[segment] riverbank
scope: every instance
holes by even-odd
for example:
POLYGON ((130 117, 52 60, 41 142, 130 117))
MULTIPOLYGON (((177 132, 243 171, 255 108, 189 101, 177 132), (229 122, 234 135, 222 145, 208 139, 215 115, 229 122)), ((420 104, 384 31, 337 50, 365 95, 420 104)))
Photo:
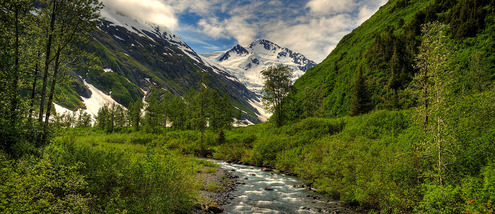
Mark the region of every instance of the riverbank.
POLYGON ((227 202, 230 196, 230 192, 236 188, 237 184, 237 176, 233 175, 232 173, 213 163, 212 164, 216 165, 214 167, 208 166, 204 166, 201 170, 201 172, 196 175, 196 184, 203 187, 199 191, 200 202, 194 209, 192 213, 220 213, 224 211, 223 207, 227 202))

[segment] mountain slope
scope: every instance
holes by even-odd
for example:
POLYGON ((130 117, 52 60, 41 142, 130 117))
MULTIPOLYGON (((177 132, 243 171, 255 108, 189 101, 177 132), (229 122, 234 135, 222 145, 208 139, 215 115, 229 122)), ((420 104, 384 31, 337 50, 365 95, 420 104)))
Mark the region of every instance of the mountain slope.
POLYGON ((258 96, 249 90, 233 76, 222 70, 205 63, 200 56, 176 35, 166 28, 149 24, 144 24, 105 7, 100 14, 106 19, 101 24, 98 31, 92 33, 93 40, 83 46, 88 52, 93 53, 100 59, 103 70, 95 69, 89 71, 78 69, 75 74, 79 79, 75 84, 79 95, 83 97, 91 94, 83 84, 83 79, 98 89, 109 95, 120 104, 127 106, 131 103, 142 99, 145 94, 155 88, 167 90, 178 96, 183 96, 191 90, 196 89, 204 74, 208 77, 207 86, 219 92, 221 96, 229 96, 236 107, 243 110, 245 118, 255 123, 259 122, 257 116, 260 112, 249 103, 259 102, 258 96))
POLYGON ((229 71, 240 80, 250 89, 258 93, 260 93, 263 83, 261 72, 270 66, 281 64, 289 66, 293 71, 294 80, 303 75, 305 71, 317 64, 313 61, 308 59, 303 55, 286 48, 281 47, 274 43, 264 39, 257 39, 251 43, 247 48, 240 45, 236 45, 231 49, 227 51, 201 54, 201 55, 229 71))
MULTIPOLYGON (((417 71, 413 66, 420 42, 421 36, 421 24, 433 21, 440 21, 452 27, 449 33, 458 49, 455 61, 460 69, 469 70, 471 58, 477 50, 483 57, 483 65, 491 76, 495 73, 494 63, 495 58, 493 34, 495 29, 494 13, 495 1, 488 1, 466 0, 461 1, 451 0, 422 0, 418 1, 398 0, 390 0, 386 5, 382 6, 378 12, 360 26, 344 37, 337 46, 324 61, 306 72, 301 78, 296 81, 294 90, 290 95, 295 102, 292 106, 293 120, 309 117, 318 116, 336 117, 348 115, 352 105, 353 91, 358 71, 362 71, 368 98, 365 112, 375 109, 406 109, 415 105, 413 100, 405 90, 409 85, 417 71)), ((469 77, 465 76, 461 81, 469 82, 469 77)), ((473 87, 470 82, 466 87, 473 87)))

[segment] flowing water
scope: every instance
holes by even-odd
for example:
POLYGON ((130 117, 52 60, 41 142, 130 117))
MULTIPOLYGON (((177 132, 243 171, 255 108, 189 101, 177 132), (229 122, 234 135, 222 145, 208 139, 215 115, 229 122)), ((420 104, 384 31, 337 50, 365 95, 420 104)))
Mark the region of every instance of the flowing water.
POLYGON ((313 191, 302 188, 297 188, 297 185, 302 185, 303 183, 295 177, 269 171, 262 171, 262 168, 236 164, 231 164, 221 161, 214 161, 224 169, 231 172, 234 176, 238 176, 238 185, 233 191, 229 193, 229 199, 224 207, 226 213, 321 213, 355 213, 350 210, 343 207, 341 202, 324 199, 324 197, 313 191))

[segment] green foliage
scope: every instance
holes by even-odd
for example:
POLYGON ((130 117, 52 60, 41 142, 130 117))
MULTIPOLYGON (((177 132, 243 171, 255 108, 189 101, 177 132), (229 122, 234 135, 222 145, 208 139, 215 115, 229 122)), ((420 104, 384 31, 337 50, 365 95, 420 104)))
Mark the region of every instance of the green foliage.
POLYGON ((287 117, 286 114, 285 99, 289 93, 292 83, 292 72, 290 68, 281 64, 270 67, 263 71, 262 75, 264 80, 263 93, 263 101, 266 108, 273 113, 273 116, 271 117, 279 127, 283 124, 287 117))
POLYGON ((126 127, 128 121, 126 118, 126 114, 124 110, 120 105, 114 103, 111 105, 106 105, 102 107, 98 110, 98 114, 96 117, 96 123, 97 127, 109 133, 116 131, 118 131, 126 127))
POLYGON ((457 213, 465 211, 481 212, 492 209, 493 193, 491 182, 493 172, 490 164, 495 154, 493 143, 493 121, 480 118, 491 118, 493 104, 486 105, 482 108, 476 108, 481 100, 491 103, 487 98, 492 96, 486 94, 480 94, 460 102, 464 106, 457 111, 464 113, 458 122, 452 122, 452 127, 459 127, 456 131, 457 143, 450 146, 449 151, 456 159, 450 159, 445 167, 444 186, 438 185, 434 171, 438 158, 434 155, 424 155, 420 142, 425 142, 427 138, 421 126, 414 123, 414 111, 378 111, 354 117, 345 117, 337 119, 310 118, 278 128, 270 124, 265 124, 226 131, 225 143, 214 147, 213 157, 272 167, 290 173, 295 173, 304 181, 316 187, 318 191, 368 210, 379 210, 383 212, 457 213))
POLYGON ((460 213, 461 211, 459 204, 460 198, 460 192, 459 188, 455 188, 451 186, 443 186, 433 185, 425 185, 425 190, 423 190, 425 193, 423 199, 419 204, 419 206, 415 208, 415 212, 420 213, 460 213))
POLYGON ((366 113, 369 111, 369 107, 370 97, 367 86, 365 81, 366 81, 362 74, 361 68, 357 73, 354 83, 352 94, 353 97, 351 101, 351 106, 349 115, 351 116, 355 116, 366 113))
POLYGON ((82 167, 81 162, 74 165, 58 162, 57 157, 53 157, 52 154, 45 153, 42 159, 32 157, 16 161, 11 161, 5 160, 4 154, 0 154, 2 159, 1 168, 1 176, 3 181, 0 187, 0 197, 2 202, 0 206, 0 212, 5 213, 37 213, 41 212, 48 213, 75 212, 88 212, 90 203, 92 196, 85 191, 88 186, 85 176, 78 172, 82 167))
POLYGON ((488 1, 478 0, 461 0, 457 5, 452 8, 450 20, 450 24, 454 38, 458 39, 462 39, 468 37, 473 37, 482 31, 485 27, 485 20, 487 13, 485 6, 488 5, 488 1))
POLYGON ((101 147, 96 145, 107 145, 97 138, 90 142, 80 138, 67 137, 57 139, 63 141, 54 143, 46 147, 41 158, 30 158, 10 161, 1 155, 1 176, 5 182, 0 183, 1 212, 14 213, 18 212, 29 213, 43 212, 54 213, 66 212, 115 213, 125 212, 138 213, 185 213, 189 211, 195 201, 194 188, 191 168, 196 164, 187 159, 170 155, 162 155, 154 151, 155 147, 150 143, 145 147, 139 144, 132 147, 141 147, 141 155, 134 150, 124 150, 118 147, 101 147))
POLYGON ((291 115, 290 120, 295 122, 307 117, 317 116, 342 117, 350 114, 356 103, 353 87, 357 71, 362 67, 362 73, 369 91, 369 108, 378 110, 383 109, 408 109, 419 104, 416 98, 407 93, 407 89, 411 84, 414 76, 419 70, 412 66, 419 53, 419 49, 421 38, 421 26, 426 23, 437 21, 450 27, 446 32, 446 37, 455 39, 448 46, 456 47, 458 54, 454 54, 450 58, 457 67, 459 73, 457 77, 463 86, 455 90, 458 92, 487 83, 487 76, 490 83, 493 79, 494 68, 493 34, 495 25, 493 4, 489 1, 471 0, 454 1, 448 0, 423 0, 419 1, 393 0, 386 4, 369 19, 343 38, 329 56, 321 63, 309 70, 294 83, 294 87, 289 95, 289 111, 291 115), (314 103, 318 103, 316 107, 308 104, 308 100, 314 103))

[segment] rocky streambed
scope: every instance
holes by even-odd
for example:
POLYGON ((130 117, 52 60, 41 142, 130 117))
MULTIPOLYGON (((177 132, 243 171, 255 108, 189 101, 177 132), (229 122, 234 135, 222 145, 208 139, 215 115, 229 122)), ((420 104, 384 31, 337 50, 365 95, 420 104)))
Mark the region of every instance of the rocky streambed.
POLYGON ((208 211, 202 211, 208 213, 218 212, 227 213, 356 213, 353 210, 346 208, 342 202, 329 200, 316 192, 308 188, 299 180, 296 177, 283 174, 270 169, 238 164, 229 163, 222 161, 212 160, 220 166, 220 173, 224 173, 223 178, 228 177, 232 183, 229 190, 212 197, 216 202, 220 209, 214 208, 208 211))

